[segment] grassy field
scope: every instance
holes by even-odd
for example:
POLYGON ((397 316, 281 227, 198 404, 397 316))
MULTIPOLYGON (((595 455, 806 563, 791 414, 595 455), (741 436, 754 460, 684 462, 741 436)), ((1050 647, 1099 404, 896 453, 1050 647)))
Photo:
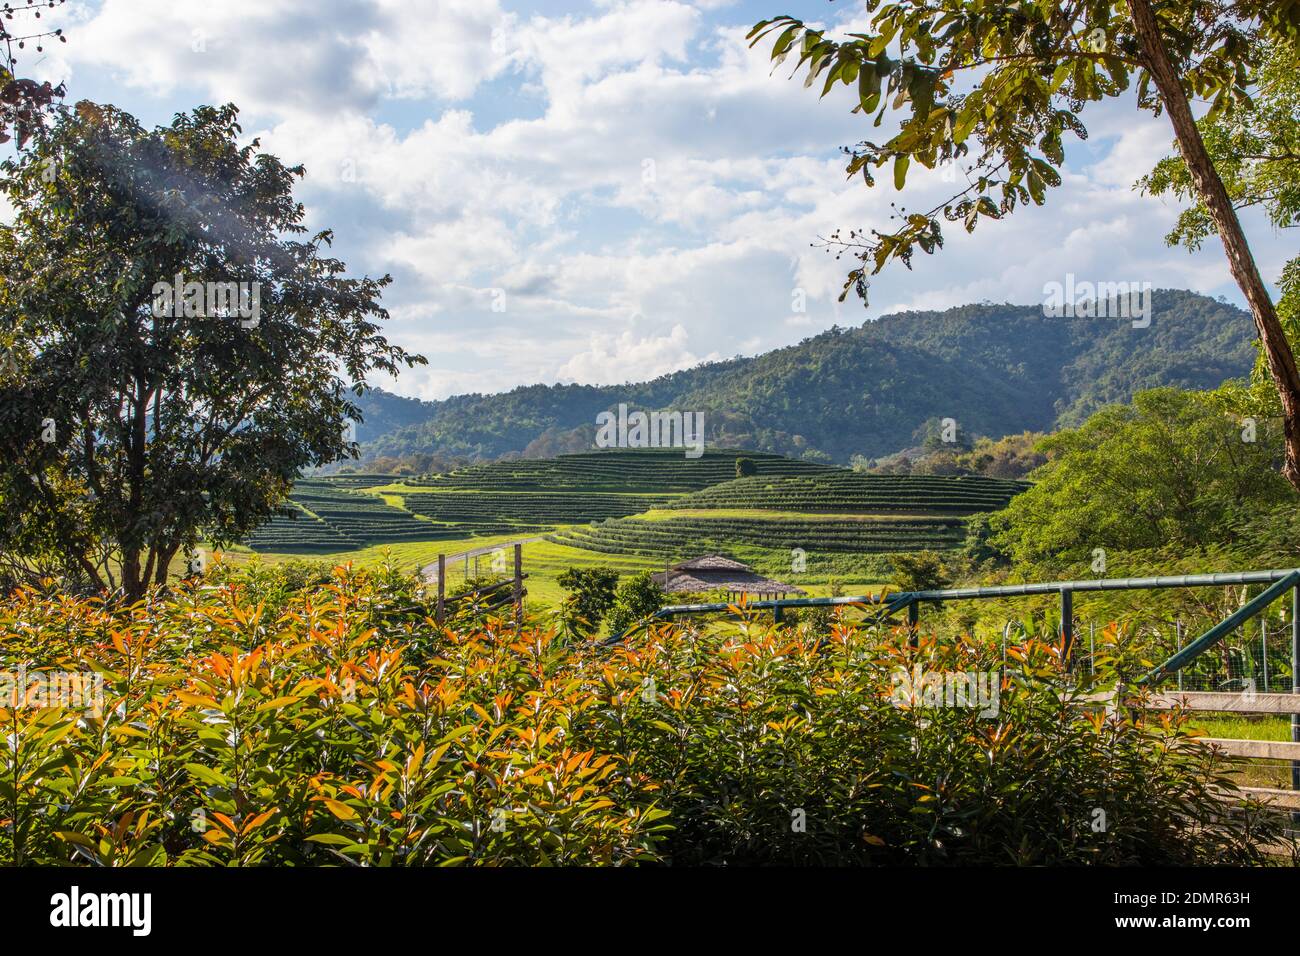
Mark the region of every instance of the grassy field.
POLYGON ((227 550, 222 554, 226 560, 242 563, 254 559, 272 563, 291 561, 325 561, 335 564, 352 563, 359 566, 376 566, 388 563, 413 570, 436 562, 439 552, 450 555, 505 544, 522 537, 516 532, 482 536, 468 536, 443 540, 381 544, 351 550, 315 554, 258 552, 239 546, 227 550))
MULTIPOLYGON (((696 460, 676 451, 611 450, 546 459, 493 462, 444 475, 413 478, 362 474, 302 480, 287 503, 295 517, 277 517, 228 554, 229 561, 247 561, 255 551, 266 561, 307 560, 373 565, 388 562, 409 570, 433 564, 440 553, 450 555, 533 538, 524 548, 530 607, 545 609, 557 605, 564 595, 555 580, 566 567, 605 566, 624 573, 661 568, 674 561, 719 551, 813 595, 872 592, 889 579, 888 552, 954 548, 962 542, 965 514, 1000 506, 1023 484, 978 478, 865 476, 841 469, 775 455, 712 449, 696 460), (750 458, 759 474, 736 480, 738 458, 750 458), (799 551, 807 565, 796 572, 799 551)), ((465 565, 455 561, 449 571, 449 585, 464 577, 465 565)))
POLYGON ((1290 717, 1265 716, 1253 717, 1226 714, 1221 716, 1199 715, 1195 718, 1194 725, 1208 736, 1221 738, 1278 741, 1291 741, 1290 717))

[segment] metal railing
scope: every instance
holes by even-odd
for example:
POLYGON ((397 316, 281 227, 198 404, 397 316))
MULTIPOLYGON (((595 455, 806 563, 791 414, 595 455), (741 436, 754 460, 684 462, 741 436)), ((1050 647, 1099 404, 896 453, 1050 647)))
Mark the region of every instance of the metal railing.
MULTIPOLYGON (((907 609, 910 628, 917 628, 921 604, 1058 594, 1063 652, 1068 656, 1074 646, 1073 594, 1087 592, 1205 587, 1268 583, 1270 587, 1145 676, 1142 682, 1154 685, 1196 659, 1225 635, 1262 611, 1288 589, 1293 590, 1293 609, 1300 612, 1300 568, 1172 576, 1076 580, 979 587, 887 592, 880 594, 819 598, 769 599, 750 602, 745 605, 750 610, 772 609, 776 622, 782 622, 784 609, 844 606, 848 605, 881 607, 878 617, 882 619, 907 609)), ((726 612, 733 604, 715 603, 664 606, 654 617, 667 620, 680 615, 726 612)), ((1300 615, 1292 613, 1293 683, 1300 654, 1300 615)), ((645 623, 614 638, 625 639, 645 623)))
MULTIPOLYGON (((1058 594, 1059 598, 1062 653, 1068 667, 1072 659, 1074 640, 1073 594, 1087 592, 1209 587, 1232 585, 1267 584, 1267 588, 1185 646, 1181 642, 1178 650, 1138 682, 1152 688, 1181 671, 1290 590, 1292 598, 1291 619, 1291 695, 1300 694, 1300 568, 1174 576, 1077 580, 979 587, 890 592, 880 594, 840 597, 756 600, 745 605, 748 610, 773 610, 775 623, 781 623, 785 609, 851 606, 878 608, 877 622, 906 609, 913 643, 917 642, 921 604, 1058 594)), ((1293 756, 1300 743, 1300 714, 1294 704, 1274 709, 1279 713, 1290 713, 1291 744, 1272 745, 1290 765, 1292 791, 1300 791, 1300 761, 1293 756)), ((623 640, 658 619, 670 620, 678 616, 728 611, 733 605, 725 603, 665 606, 652 618, 610 640, 623 640)), ((1244 757, 1269 748, 1268 742, 1228 740, 1228 750, 1244 757)), ((1246 713, 1259 713, 1250 694, 1246 703, 1229 709, 1246 713)), ((1292 816, 1300 826, 1300 809, 1292 816)), ((1198 697, 1226 697, 1230 695, 1202 695, 1198 697)), ((1265 647, 1265 671, 1267 675, 1267 651, 1265 647)))

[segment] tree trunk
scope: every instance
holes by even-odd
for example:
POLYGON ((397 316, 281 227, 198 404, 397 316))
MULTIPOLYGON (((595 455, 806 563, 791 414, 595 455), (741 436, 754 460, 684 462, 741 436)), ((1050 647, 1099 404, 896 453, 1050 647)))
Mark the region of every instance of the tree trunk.
POLYGON ((128 483, 129 487, 126 505, 127 521, 125 530, 120 534, 119 543, 122 553, 122 586, 126 603, 131 604, 143 597, 149 584, 143 562, 147 545, 141 530, 146 465, 147 413, 148 398, 142 374, 137 372, 135 393, 131 407, 130 436, 127 446, 128 483))
POLYGON ((1149 0, 1126 0, 1145 62, 1172 123, 1180 151, 1197 192, 1214 221, 1225 250, 1232 275, 1246 298, 1262 344, 1267 364, 1280 397, 1284 415, 1285 477, 1300 491, 1300 374, 1293 354, 1250 249, 1233 205, 1204 145, 1178 75, 1171 62, 1149 0))

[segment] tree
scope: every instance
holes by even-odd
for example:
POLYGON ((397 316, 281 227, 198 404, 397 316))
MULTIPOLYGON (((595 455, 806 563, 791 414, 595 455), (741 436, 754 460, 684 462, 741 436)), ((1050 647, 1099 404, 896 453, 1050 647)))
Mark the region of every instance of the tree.
POLYGON ((634 575, 621 585, 617 592, 613 609, 609 617, 609 630, 611 635, 621 634, 630 627, 652 616, 665 605, 665 591, 654 581, 651 571, 642 571, 634 575))
POLYGON ((948 587, 952 581, 951 575, 939 554, 932 550, 925 550, 913 553, 901 553, 892 555, 890 559, 894 569, 893 582, 901 591, 912 591, 937 590, 948 587))
MULTIPOLYGON (((1208 116, 1197 122, 1202 139, 1235 209, 1260 208, 1276 230, 1300 227, 1300 52, 1295 45, 1275 41, 1264 61, 1255 98, 1233 113, 1208 116)), ((1193 251, 1217 231, 1216 221, 1199 197, 1188 166, 1179 154, 1163 158, 1138 185, 1156 196, 1172 195, 1189 204, 1165 239, 1169 245, 1182 245, 1193 251)), ((1272 386, 1266 355, 1261 351, 1249 386, 1224 388, 1242 414, 1282 415, 1277 392, 1272 386)), ((1287 262, 1279 279, 1278 315, 1293 350, 1300 337, 1300 255, 1287 262)))
POLYGON ((41 83, 15 75, 18 64, 14 49, 25 50, 29 43, 34 45, 37 53, 43 52, 43 43, 52 38, 66 43, 61 27, 44 32, 30 25, 15 32, 12 23, 17 15, 37 21, 41 18, 41 8, 50 8, 63 4, 66 0, 22 0, 16 8, 11 1, 0 8, 0 46, 0 145, 15 138, 20 149, 24 146, 56 98, 61 98, 65 91, 62 84, 55 88, 48 82, 41 83))
POLYGON ((757 464, 752 458, 744 457, 738 457, 735 461, 735 474, 736 478, 743 478, 757 475, 758 471, 757 464))
POLYGON ((1208 100, 1213 118, 1248 105, 1264 52, 1274 44, 1293 45, 1300 34, 1300 0, 1013 0, 865 0, 870 30, 838 43, 788 15, 758 23, 749 34, 754 44, 778 30, 771 56, 778 64, 796 49, 809 86, 821 79, 823 97, 838 83, 858 85, 856 112, 876 113, 875 126, 888 110, 909 110, 896 134, 882 144, 865 142, 852 149, 847 171, 873 186, 872 168, 891 166, 895 187, 901 190, 913 160, 928 168, 972 158, 965 182, 950 199, 925 212, 901 212, 901 225, 891 231, 833 233, 831 241, 861 260, 844 285, 866 299, 868 267, 873 275, 894 259, 909 265, 916 248, 931 254, 944 243, 939 216, 972 232, 981 218, 999 219, 1025 203, 1044 204, 1047 189, 1060 185, 1064 134, 1087 135, 1078 114, 1086 105, 1136 89, 1139 108, 1168 114, 1191 183, 1221 239, 1233 275, 1249 305, 1284 416, 1284 475, 1300 490, 1300 372, 1228 194, 1192 115, 1189 97, 1208 100))
POLYGON ((1046 461, 1046 456, 1035 447, 1044 435, 1027 431, 1019 434, 1008 435, 996 440, 986 437, 979 438, 971 451, 959 457, 958 461, 961 466, 973 473, 999 478, 1018 479, 1024 477, 1046 461))
POLYGON ((603 567, 586 568, 572 567, 567 569, 558 576, 557 583, 568 592, 561 606, 561 618, 568 630, 580 635, 586 635, 598 630, 606 615, 614 605, 619 572, 603 567))
POLYGON ((390 278, 346 278, 344 263, 321 254, 333 236, 328 230, 302 240, 304 210, 291 194, 303 168, 287 168, 254 143, 240 148, 236 108, 201 107, 151 131, 120 110, 83 102, 34 134, 33 147, 3 165, 15 222, 0 229, 0 309, 6 370, 0 370, 0 439, 12 452, 0 464, 0 552, 15 572, 74 571, 97 589, 119 589, 128 601, 167 581, 169 563, 203 536, 216 548, 238 540, 274 514, 300 470, 356 454, 343 426, 361 415, 347 393, 363 394, 366 374, 425 361, 387 343, 375 324, 387 317, 378 300, 390 278))
POLYGON ((1277 431, 1264 423, 1244 422, 1227 413, 1221 396, 1166 388, 1137 393, 1132 404, 1106 407, 1093 415, 1077 430, 1062 431, 1041 441, 1039 447, 1050 459, 1034 473, 1035 484, 988 520, 990 534, 979 543, 986 554, 1001 552, 1024 564, 1084 559, 1099 549, 1122 551, 1163 547, 1200 548, 1233 541, 1239 523, 1281 504, 1297 502, 1295 493, 1275 470, 1278 453, 1277 431))

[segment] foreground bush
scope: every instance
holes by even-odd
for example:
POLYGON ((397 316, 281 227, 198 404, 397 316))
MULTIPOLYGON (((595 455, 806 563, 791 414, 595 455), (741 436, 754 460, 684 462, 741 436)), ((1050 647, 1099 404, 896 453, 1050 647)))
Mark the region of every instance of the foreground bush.
POLYGON ((329 584, 287 594, 234 576, 119 613, 90 601, 22 592, 0 605, 0 659, 5 667, 102 673, 106 697, 101 714, 27 705, 0 710, 0 860, 21 864, 266 864, 987 863, 1254 863, 1261 843, 1277 843, 1277 822, 1256 806, 1229 815, 1213 791, 1232 786, 1223 758, 1187 737, 1177 716, 1147 725, 1061 700, 1054 650, 1039 643, 1017 648, 998 686, 996 715, 898 695, 898 668, 987 673, 998 663, 971 641, 909 648, 903 635, 838 624, 827 638, 740 620, 721 636, 664 626, 625 648, 566 648, 546 628, 497 624, 442 630, 389 579, 338 568, 329 584))

